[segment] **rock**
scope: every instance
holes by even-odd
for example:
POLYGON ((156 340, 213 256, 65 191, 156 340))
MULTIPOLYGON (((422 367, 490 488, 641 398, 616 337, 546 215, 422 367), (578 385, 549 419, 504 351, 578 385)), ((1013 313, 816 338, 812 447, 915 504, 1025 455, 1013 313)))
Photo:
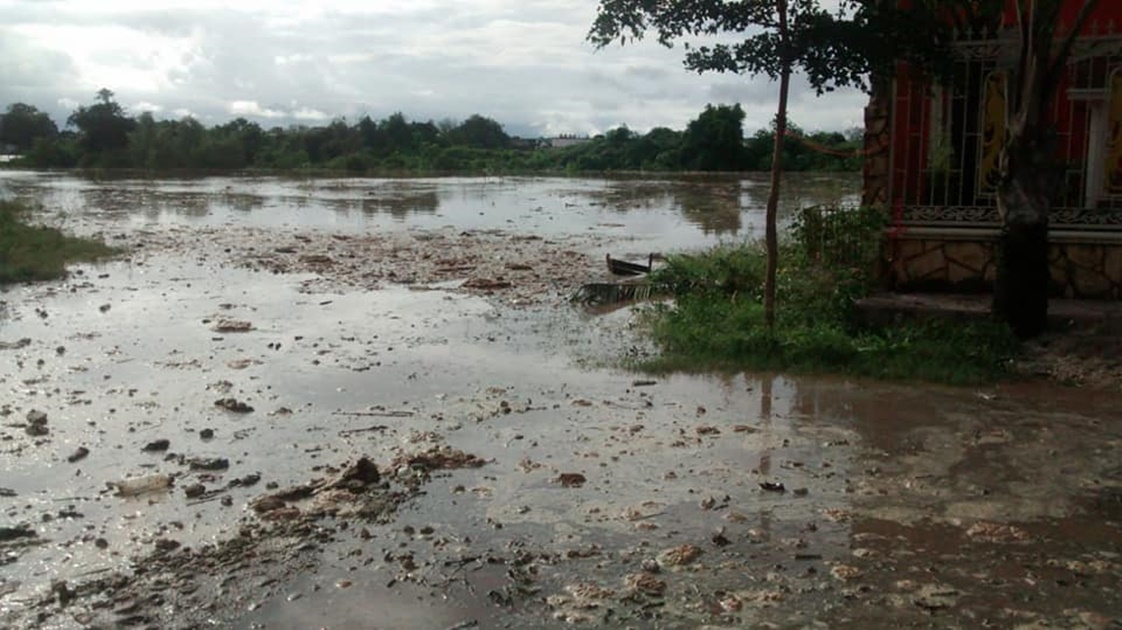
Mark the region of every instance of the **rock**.
POLYGON ((100 538, 95 539, 94 544, 97 548, 102 550, 107 549, 109 545, 108 541, 104 538, 98 537, 100 538))
POLYGON ((146 444, 142 449, 142 451, 149 452, 160 452, 167 451, 170 446, 170 441, 167 439, 157 439, 146 444))
POLYGON ((555 483, 559 483, 563 486, 568 488, 579 487, 583 486, 587 481, 585 476, 579 473, 561 473, 554 480, 555 483))
POLYGON ((703 425, 695 427, 695 431, 699 436, 712 435, 717 435, 722 432, 716 427, 707 425, 703 425))
POLYGON ((202 458, 195 458, 188 460, 188 464, 191 470, 205 470, 210 471, 225 470, 229 468, 229 460, 225 458, 211 457, 206 457, 202 458))
POLYGON ((71 463, 77 462, 87 457, 90 452, 88 448, 84 447, 78 447, 72 454, 67 457, 67 461, 71 463))
POLYGON ((657 597, 663 595, 667 586, 665 582, 656 578, 649 572, 625 575, 624 581, 626 588, 631 591, 657 597))
POLYGON ((758 484, 761 489, 765 491, 770 492, 782 493, 786 491, 784 484, 780 482, 761 482, 758 484))
POLYGON ((48 419, 47 413, 37 410, 32 410, 27 413, 26 418, 28 425, 33 426, 46 426, 48 419))
POLYGON ((187 498, 196 498, 206 493, 206 489, 204 485, 200 483, 196 483, 186 486, 184 489, 184 493, 187 498))
POLYGON ((199 432, 199 436, 201 439, 208 440, 213 438, 215 434, 214 430, 209 428, 205 428, 199 432))
POLYGON ((246 403, 236 400, 235 398, 229 397, 215 401, 215 406, 237 413, 249 413, 255 410, 252 407, 246 403))

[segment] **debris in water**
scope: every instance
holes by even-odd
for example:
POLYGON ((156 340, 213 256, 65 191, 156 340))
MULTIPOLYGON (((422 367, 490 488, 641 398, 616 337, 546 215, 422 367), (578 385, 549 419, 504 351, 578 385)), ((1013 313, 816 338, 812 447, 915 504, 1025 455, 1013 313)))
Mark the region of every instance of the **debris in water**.
POLYGON ((254 329, 253 324, 248 321, 219 318, 212 327, 212 331, 224 333, 249 332, 254 329))
POLYGON ((391 466, 395 470, 406 467, 416 471, 425 472, 437 470, 444 470, 481 467, 488 462, 473 454, 469 454, 457 449, 446 446, 442 447, 435 446, 421 453, 409 455, 402 455, 395 458, 391 466))
POLYGON ((587 481, 585 476, 579 473, 561 473, 554 481, 565 487, 570 488, 583 486, 587 481))
POLYGON ((211 471, 224 470, 229 468, 229 460, 225 458, 211 457, 206 458, 195 458, 188 461, 189 467, 193 470, 202 470, 211 471))
POLYGON ((37 537, 37 533, 29 527, 25 525, 14 527, 0 527, 0 542, 9 541, 19 538, 30 538, 37 537))
POLYGON ((215 401, 215 406, 237 413, 249 413, 255 410, 254 408, 246 403, 231 397, 229 398, 225 398, 215 401))
POLYGON ((0 341, 0 350, 12 350, 25 348, 31 344, 31 338, 22 338, 14 342, 6 342, 0 341))
POLYGON ((72 454, 67 457, 67 461, 71 463, 77 462, 87 457, 90 452, 88 448, 84 447, 78 447, 72 454))
POLYGON ((660 564, 672 566, 679 566, 691 563, 699 557, 704 552, 698 547, 691 544, 682 544, 684 545, 665 550, 660 554, 658 559, 660 564))
POLYGON ((157 439, 145 445, 142 449, 142 451, 149 452, 161 452, 169 450, 170 442, 168 439, 157 439))
POLYGON ((156 474, 148 476, 128 479, 117 482, 107 482, 106 485, 110 488, 116 490, 117 495, 123 497, 134 496, 150 492, 161 491, 167 490, 173 484, 173 478, 167 474, 156 474))
POLYGON ((859 569, 849 565, 839 564, 831 567, 831 575, 837 579, 844 581, 849 581, 861 577, 862 571, 859 569))

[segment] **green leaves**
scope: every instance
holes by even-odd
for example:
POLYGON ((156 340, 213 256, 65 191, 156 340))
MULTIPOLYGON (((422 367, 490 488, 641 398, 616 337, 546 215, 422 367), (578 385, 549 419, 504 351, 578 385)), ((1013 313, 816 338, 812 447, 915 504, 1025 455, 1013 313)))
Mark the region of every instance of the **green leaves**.
POLYGON ((673 1, 641 0, 602 0, 588 39, 601 48, 616 41, 625 44, 653 33, 663 45, 669 46, 678 40, 685 40, 684 66, 695 72, 730 72, 778 79, 785 65, 800 71, 820 94, 842 86, 863 87, 870 68, 871 47, 854 45, 853 39, 867 36, 853 17, 842 12, 832 14, 823 9, 816 0, 754 0, 732 1, 698 0, 673 1), (780 2, 785 2, 788 20, 786 37, 779 27, 777 9, 780 2))

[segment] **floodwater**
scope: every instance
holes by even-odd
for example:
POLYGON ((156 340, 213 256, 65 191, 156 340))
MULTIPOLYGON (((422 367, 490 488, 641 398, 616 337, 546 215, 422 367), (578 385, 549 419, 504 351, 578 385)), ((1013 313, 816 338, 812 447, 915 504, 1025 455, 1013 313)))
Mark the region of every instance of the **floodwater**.
MULTIPOLYGON (((653 351, 637 332, 630 308, 593 316, 565 299, 584 282, 605 281, 604 252, 637 257, 759 237, 767 184, 755 179, 595 179, 517 178, 399 180, 238 178, 92 181, 69 176, 0 171, 0 190, 43 203, 44 220, 105 238, 129 251, 123 260, 81 267, 65 281, 8 288, 0 299, 0 527, 21 533, 0 541, 0 625, 20 627, 80 627, 90 625, 445 628, 595 625, 646 627, 835 626, 1108 627, 1122 616, 1122 396, 1032 383, 965 390, 765 374, 646 376, 619 367, 653 351), (412 489, 382 517, 313 516, 308 503, 292 502, 297 527, 283 527, 251 506, 271 490, 323 479, 362 455, 370 458, 392 482, 412 489), (418 472, 396 461, 445 445, 487 461, 481 467, 418 472), (175 478, 170 490, 119 497, 106 483, 162 473, 175 478), (47 414, 45 436, 28 430, 33 410, 47 414), (241 414, 214 404, 230 397, 254 408, 241 414), (214 471, 190 466, 201 457, 227 460, 214 471), (253 543, 231 554, 231 540, 253 543), (167 451, 143 448, 167 439, 167 451)), ((816 176, 792 182, 784 213, 805 204, 853 200, 854 179, 816 176)))

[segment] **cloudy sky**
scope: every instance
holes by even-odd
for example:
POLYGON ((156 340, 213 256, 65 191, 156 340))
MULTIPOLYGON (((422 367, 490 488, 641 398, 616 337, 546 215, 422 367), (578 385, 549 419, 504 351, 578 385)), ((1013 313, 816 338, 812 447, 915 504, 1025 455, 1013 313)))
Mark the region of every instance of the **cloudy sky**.
MULTIPOLYGON (((708 103, 740 103, 747 112, 746 132, 766 126, 773 115, 776 85, 763 78, 690 73, 681 66, 682 48, 666 50, 652 41, 597 51, 584 39, 596 13, 596 0, 110 0, 106 1, 0 0, 0 107, 21 100, 49 112, 60 124, 77 104, 91 102, 96 91, 107 86, 130 112, 153 111, 157 117, 193 116, 208 125, 241 116, 266 126, 321 123, 336 116, 381 118, 399 110, 412 120, 462 119, 476 112, 503 122, 509 133, 527 136, 599 132, 623 124, 643 133, 656 125, 682 129, 708 103)), ((859 125, 865 97, 856 91, 838 92, 817 99, 800 80, 795 86, 791 105, 793 121, 807 129, 840 130, 859 125)))

